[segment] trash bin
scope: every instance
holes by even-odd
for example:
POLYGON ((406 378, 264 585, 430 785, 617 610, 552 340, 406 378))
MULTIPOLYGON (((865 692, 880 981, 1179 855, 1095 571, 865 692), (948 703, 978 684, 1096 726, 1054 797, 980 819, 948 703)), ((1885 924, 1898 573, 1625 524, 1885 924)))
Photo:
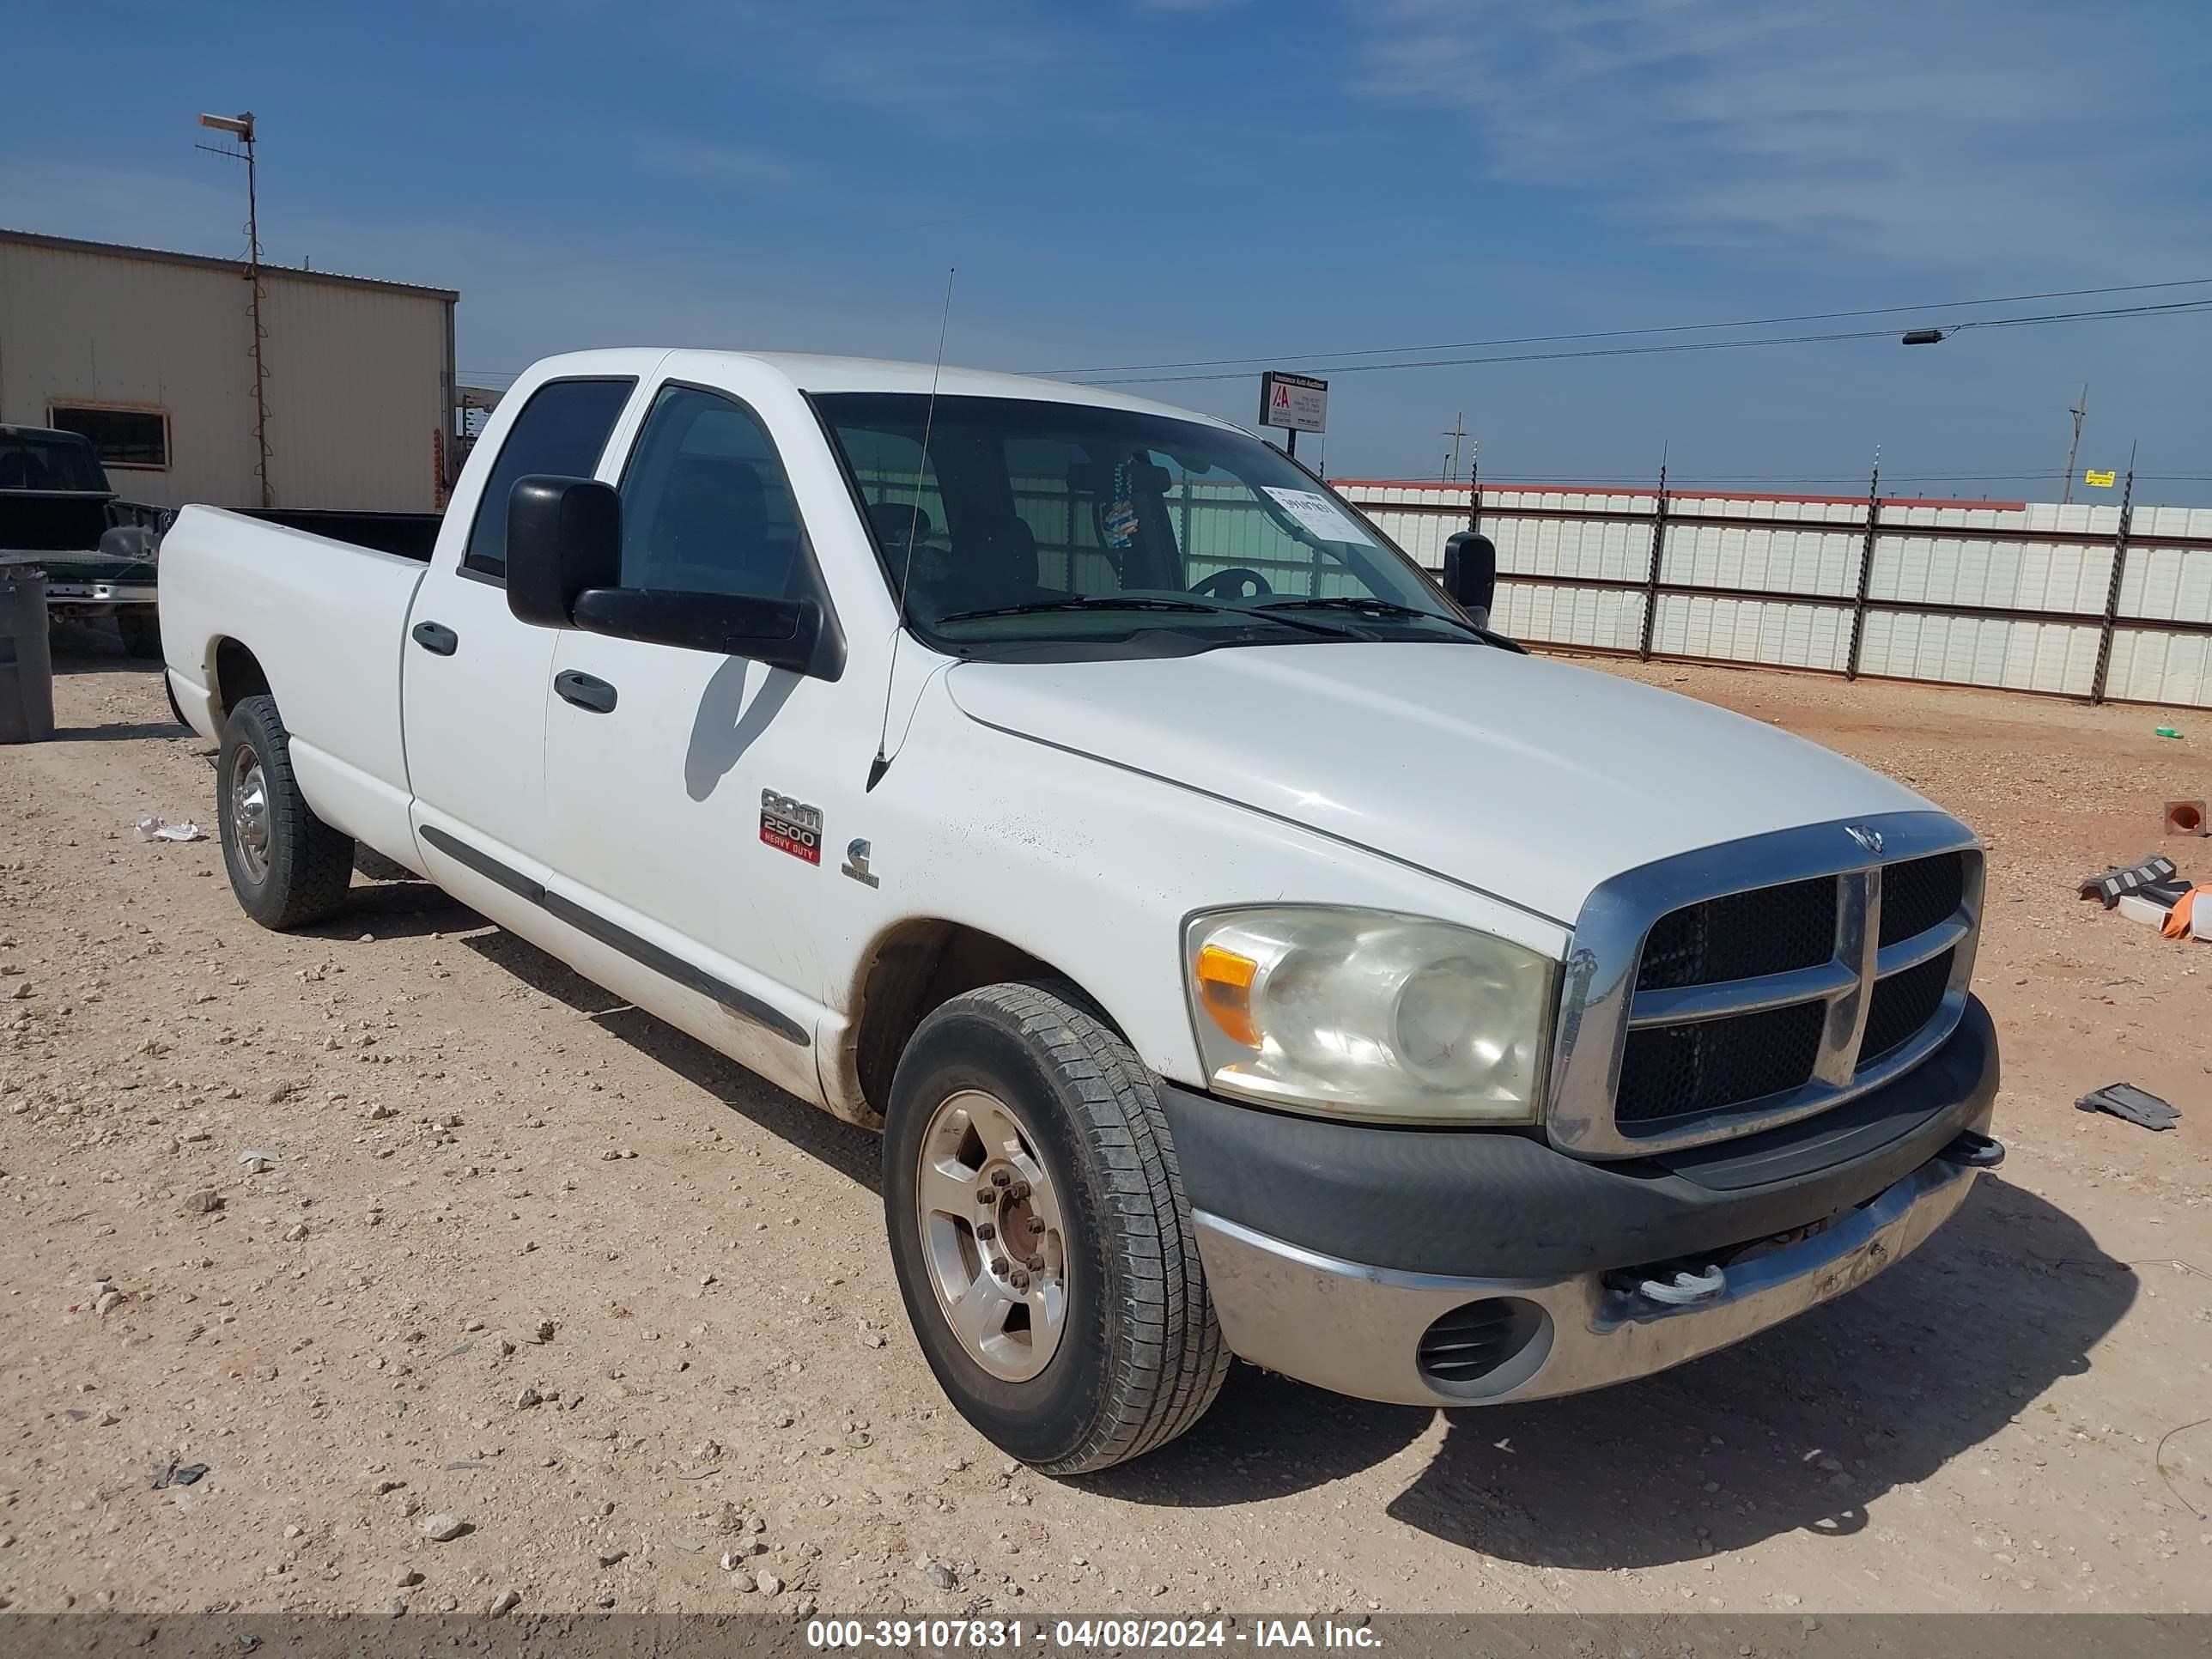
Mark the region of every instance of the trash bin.
POLYGON ((33 566, 0 566, 0 744, 36 742, 51 738, 54 731, 51 657, 44 570, 33 566))

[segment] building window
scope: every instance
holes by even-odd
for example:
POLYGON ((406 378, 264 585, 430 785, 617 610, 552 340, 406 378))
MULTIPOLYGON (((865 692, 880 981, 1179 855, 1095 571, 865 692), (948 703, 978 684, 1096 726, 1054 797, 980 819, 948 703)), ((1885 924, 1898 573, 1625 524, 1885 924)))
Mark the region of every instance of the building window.
POLYGON ((111 467, 166 470, 170 466, 167 415, 159 410, 55 404, 48 405, 48 425, 82 435, 92 442, 102 463, 111 467))

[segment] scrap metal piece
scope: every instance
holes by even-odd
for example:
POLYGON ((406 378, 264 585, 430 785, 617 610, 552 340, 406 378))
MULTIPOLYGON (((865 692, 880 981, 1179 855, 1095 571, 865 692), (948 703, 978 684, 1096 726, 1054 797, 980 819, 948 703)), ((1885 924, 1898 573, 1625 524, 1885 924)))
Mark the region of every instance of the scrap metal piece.
MULTIPOLYGON (((2078 888, 2080 898, 2099 898, 2107 910, 2115 908, 2121 896, 2175 882, 2179 870, 2170 859, 2158 854, 2131 866, 2112 868, 2100 876, 2084 880, 2078 888)), ((2178 893, 2166 896, 2168 903, 2178 893)))
POLYGON ((2180 1112, 2168 1103, 2130 1085, 2118 1082, 2081 1097, 2075 1103, 2078 1110, 2106 1112, 2154 1131, 2169 1129, 2180 1120, 2180 1112))

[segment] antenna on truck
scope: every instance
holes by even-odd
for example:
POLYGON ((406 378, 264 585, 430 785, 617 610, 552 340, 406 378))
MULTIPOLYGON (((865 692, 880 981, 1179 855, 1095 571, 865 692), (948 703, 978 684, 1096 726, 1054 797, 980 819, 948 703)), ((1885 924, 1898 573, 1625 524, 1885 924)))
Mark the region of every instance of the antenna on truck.
POLYGON ((931 435, 957 267, 949 267, 938 344, 913 488, 915 501, 908 521, 906 551, 896 597, 897 614, 892 637, 878 748, 868 773, 866 789, 872 792, 891 763, 887 750, 889 715, 894 691, 897 647, 907 622, 908 586, 920 520, 919 500, 928 461, 927 447, 931 435))

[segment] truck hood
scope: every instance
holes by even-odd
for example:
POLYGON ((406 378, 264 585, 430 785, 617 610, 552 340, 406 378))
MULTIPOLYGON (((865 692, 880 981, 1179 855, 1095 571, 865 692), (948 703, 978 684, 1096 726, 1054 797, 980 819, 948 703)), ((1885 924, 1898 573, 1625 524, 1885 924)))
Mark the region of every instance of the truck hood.
POLYGON ((951 699, 970 719, 1271 814, 1431 871, 1569 925, 1598 882, 1671 854, 1796 825, 1929 806, 1925 799, 1833 752, 1727 710, 1609 674, 1471 645, 1376 641, 1217 649, 1187 657, 1052 664, 963 662, 945 679, 951 699))

